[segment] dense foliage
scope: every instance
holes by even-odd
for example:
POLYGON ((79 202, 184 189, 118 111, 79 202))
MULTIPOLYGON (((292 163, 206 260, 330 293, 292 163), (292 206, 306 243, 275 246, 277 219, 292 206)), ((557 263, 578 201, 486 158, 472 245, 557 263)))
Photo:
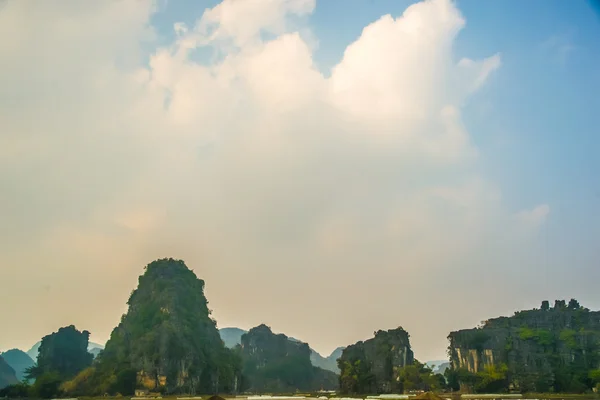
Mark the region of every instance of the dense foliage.
POLYGON ((216 322, 211 318, 204 292, 204 284, 181 260, 161 259, 149 264, 140 278, 138 288, 132 292, 128 302, 129 309, 113 332, 104 350, 98 356, 93 369, 87 370, 63 386, 66 392, 73 395, 82 394, 132 394, 136 387, 169 393, 192 393, 233 392, 237 390, 241 366, 238 356, 224 346, 216 327, 216 322))
POLYGON ((415 360, 413 364, 398 368, 397 371, 398 386, 403 391, 436 391, 446 389, 446 382, 445 377, 441 374, 435 374, 430 367, 415 360))
POLYGON ((338 360, 338 364, 340 371, 340 388, 343 393, 358 393, 362 394, 373 393, 397 393, 402 391, 405 382, 401 379, 401 375, 407 378, 415 375, 415 371, 405 368, 414 365, 414 358, 410 345, 408 333, 402 327, 393 330, 376 332, 374 338, 359 342, 344 349, 341 356, 338 360))
POLYGON ((338 378, 335 373, 313 366, 310 359, 311 352, 309 346, 305 343, 290 340, 286 335, 273 333, 270 328, 265 325, 259 325, 242 336, 240 349, 243 365, 244 388, 249 391, 262 393, 267 392, 279 393, 300 390, 305 391, 327 389, 336 389, 338 378))
POLYGON ((590 391, 598 382, 594 373, 600 366, 600 312, 592 312, 582 306, 572 298, 568 303, 563 300, 557 300, 551 308, 549 301, 544 301, 539 309, 521 311, 510 317, 503 317, 485 321, 480 328, 455 332, 451 333, 449 352, 453 367, 447 377, 450 384, 456 389, 460 387, 478 392, 518 390, 525 392, 565 392, 578 393, 590 391))
POLYGON ((60 379, 67 379, 71 378, 91 364, 93 357, 87 350, 90 332, 86 331, 80 332, 73 325, 61 328, 58 331, 44 337, 38 351, 37 364, 27 370, 27 378, 37 379, 46 374, 55 374, 60 379))
MULTIPOLYGON (((337 374, 339 370, 337 366, 337 360, 341 355, 343 348, 342 346, 334 350, 328 357, 324 357, 316 351, 310 347, 310 358, 312 365, 327 370, 331 371, 337 374)), ((241 338, 243 334, 247 333, 247 331, 233 327, 223 328, 219 329, 220 336, 224 342, 226 347, 233 348, 241 344, 241 338)), ((289 337, 288 339, 292 341, 299 341, 296 339, 289 337)))

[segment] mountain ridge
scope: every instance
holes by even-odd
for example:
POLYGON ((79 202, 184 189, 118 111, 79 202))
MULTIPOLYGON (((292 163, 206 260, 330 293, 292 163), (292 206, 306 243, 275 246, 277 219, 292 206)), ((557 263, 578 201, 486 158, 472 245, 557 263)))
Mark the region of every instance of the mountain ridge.
MULTIPOLYGON (((332 351, 330 355, 326 357, 323 356, 315 350, 309 345, 310 352, 310 359, 313 366, 337 373, 339 374, 339 369, 337 365, 337 359, 341 356, 342 352, 345 347, 339 347, 332 351)), ((244 334, 249 333, 246 330, 235 327, 225 327, 219 329, 219 333, 226 347, 233 348, 239 344, 241 344, 241 339, 244 334)), ((305 343, 302 341, 292 337, 287 337, 289 341, 305 343)))

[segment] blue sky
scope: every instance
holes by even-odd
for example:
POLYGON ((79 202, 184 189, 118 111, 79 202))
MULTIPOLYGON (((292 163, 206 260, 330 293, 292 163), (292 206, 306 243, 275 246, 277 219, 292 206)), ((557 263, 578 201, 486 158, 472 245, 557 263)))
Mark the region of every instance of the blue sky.
POLYGON ((106 342, 144 265, 159 257, 181 258, 207 282, 207 295, 219 325, 249 328, 265 322, 276 330, 304 340, 323 353, 372 335, 373 330, 404 326, 409 332, 419 359, 443 359, 448 331, 473 326, 483 319, 539 305, 542 300, 577 297, 584 306, 599 308, 600 164, 600 16, 589 1, 577 0, 457 0, 454 4, 441 0, 417 5, 411 18, 375 22, 388 13, 397 19, 412 2, 400 0, 316 0, 276 0, 268 3, 285 11, 279 13, 259 2, 161 0, 155 9, 147 2, 86 2, 74 7, 31 1, 9 1, 0 11, 0 104, 12 105, 0 111, 0 123, 9 128, 0 133, 0 188, 10 196, 2 199, 0 246, 6 265, 20 265, 0 278, 0 292, 9 294, 17 307, 0 310, 0 320, 13 322, 0 335, 3 346, 27 348, 53 329, 73 323, 92 332, 94 342, 106 342), (259 3, 263 13, 248 16, 235 7, 259 3), (459 26, 456 11, 467 21, 456 38, 446 41, 459 26), (421 21, 432 36, 424 39, 413 27, 421 21), (182 22, 190 29, 178 38, 172 26, 182 22), (221 4, 233 7, 228 19, 218 12, 221 4), (201 30, 206 25, 219 32, 215 40, 201 30), (469 68, 456 65, 464 56, 474 61, 469 68), (429 301, 413 304, 425 292, 429 301), (210 58, 216 48, 222 57, 210 58))
MULTIPOLYGON (((600 96, 596 95, 600 90, 600 44, 600 14, 592 1, 533 0, 527 1, 514 0, 498 1, 458 0, 457 4, 467 22, 455 44, 455 54, 472 58, 482 58, 497 52, 502 53, 502 69, 466 106, 465 117, 476 144, 485 154, 489 170, 504 188, 519 194, 518 198, 506 198, 516 206, 548 198, 583 223, 590 215, 578 215, 584 210, 594 210, 600 200, 600 184, 597 179, 600 161, 596 154, 600 144, 596 128, 599 124, 600 96)), ((365 26, 386 14, 396 17, 417 1, 395 0, 331 0, 318 2, 314 13, 308 17, 310 27, 320 42, 313 58, 325 75, 339 62, 347 45, 357 39, 365 26)), ((166 42, 172 38, 172 24, 180 21, 192 26, 205 9, 218 4, 218 0, 198 1, 166 1, 159 6, 160 12, 154 16, 153 24, 166 42)))

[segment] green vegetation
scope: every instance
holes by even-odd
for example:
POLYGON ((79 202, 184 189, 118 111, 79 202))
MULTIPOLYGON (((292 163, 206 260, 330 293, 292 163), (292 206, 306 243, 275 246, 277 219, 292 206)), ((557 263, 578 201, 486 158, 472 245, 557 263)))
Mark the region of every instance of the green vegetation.
POLYGON ((440 374, 435 375, 431 369, 415 360, 410 345, 408 333, 402 327, 393 330, 376 332, 374 337, 364 342, 359 342, 344 349, 338 363, 341 372, 340 377, 340 389, 343 393, 356 394, 381 393, 400 393, 405 390, 437 390, 445 387, 445 378, 440 374))
POLYGON ((503 391, 514 389, 523 392, 544 392, 581 393, 591 391, 596 384, 593 372, 600 364, 600 327, 597 322, 599 314, 581 306, 577 300, 571 299, 568 303, 563 300, 557 300, 551 309, 548 301, 544 301, 539 309, 520 311, 510 318, 503 317, 486 321, 482 328, 454 332, 450 334, 449 354, 454 368, 447 376, 448 383, 454 389, 465 387, 476 392, 503 391), (485 341, 480 338, 483 331, 490 339, 485 341))
POLYGON ((269 327, 263 324, 252 329, 241 337, 241 345, 238 349, 243 363, 244 390, 261 393, 268 392, 280 393, 299 390, 308 391, 324 389, 328 390, 337 388, 338 378, 335 373, 313 366, 310 359, 311 351, 308 345, 302 342, 289 340, 288 336, 281 334, 274 334, 269 327))
POLYGON ((399 383, 399 387, 404 391, 436 391, 446 389, 446 380, 442 374, 434 374, 432 369, 416 360, 411 364, 397 369, 397 378, 399 383))
POLYGON ((546 329, 531 329, 525 326, 519 329, 518 333, 520 340, 533 340, 538 344, 542 346, 549 346, 553 344, 554 340, 553 333, 546 329))
MULTIPOLYGON (((83 383, 92 382, 92 392, 96 394, 111 393, 131 394, 137 386, 166 393, 208 393, 222 391, 236 392, 240 369, 239 360, 223 343, 216 327, 216 322, 211 318, 204 292, 204 283, 180 260, 162 259, 149 263, 139 281, 138 288, 132 292, 128 302, 129 308, 128 313, 122 317, 121 323, 114 329, 104 351, 100 353, 94 366, 96 371, 86 373, 93 375, 88 379, 80 378, 83 383)), ((74 384, 73 395, 80 391, 81 385, 74 384)))
POLYGON ((49 398, 60 394, 60 386, 63 381, 71 379, 81 371, 91 365, 93 357, 87 350, 89 339, 89 331, 80 332, 73 325, 61 328, 58 331, 44 337, 38 349, 37 364, 25 370, 25 380, 36 380, 30 388, 25 382, 4 389, 7 394, 15 394, 27 392, 31 396, 41 398, 49 398))
POLYGON ((44 337, 38 350, 37 365, 33 366, 27 370, 26 377, 29 379, 39 379, 46 374, 50 377, 55 377, 60 380, 70 379, 85 368, 91 365, 93 357, 87 350, 90 332, 86 331, 80 332, 73 325, 61 328, 56 332, 44 337))

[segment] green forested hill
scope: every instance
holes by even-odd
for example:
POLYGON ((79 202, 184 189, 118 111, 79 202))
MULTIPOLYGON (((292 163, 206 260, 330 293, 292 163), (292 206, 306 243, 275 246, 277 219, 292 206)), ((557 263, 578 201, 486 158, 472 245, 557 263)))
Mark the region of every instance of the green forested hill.
POLYGON ((242 342, 240 347, 243 364, 243 375, 245 382, 245 389, 255 392, 271 392, 275 393, 327 389, 335 389, 338 385, 338 376, 333 372, 313 366, 310 359, 311 350, 306 343, 290 340, 285 334, 274 334, 269 327, 263 324, 252 329, 242 336, 242 342))
POLYGON ((204 292, 204 281, 200 279, 180 260, 161 259, 147 265, 144 274, 140 276, 138 286, 132 293, 128 301, 129 309, 113 332, 103 352, 99 355, 94 368, 95 393, 101 394, 105 392, 129 394, 137 385, 170 393, 186 392, 193 393, 234 392, 238 385, 240 364, 234 352, 226 348, 220 338, 215 321, 211 318, 204 292))

